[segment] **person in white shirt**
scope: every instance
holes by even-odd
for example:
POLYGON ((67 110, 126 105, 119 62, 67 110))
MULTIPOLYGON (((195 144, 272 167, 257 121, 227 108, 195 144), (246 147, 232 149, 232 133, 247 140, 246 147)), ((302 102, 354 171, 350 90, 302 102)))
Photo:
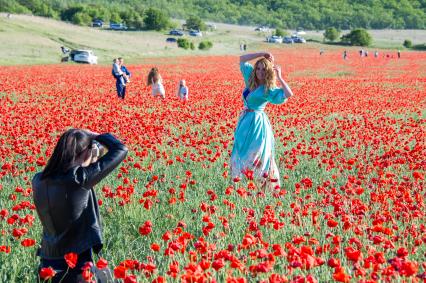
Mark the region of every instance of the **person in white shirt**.
POLYGON ((188 99, 189 94, 189 90, 187 86, 186 87, 186 82, 185 80, 181 80, 179 84, 177 96, 178 96, 180 100, 185 101, 189 100, 188 99))
POLYGON ((162 83, 162 78, 158 70, 159 69, 155 67, 153 68, 152 68, 148 75, 147 84, 149 85, 147 86, 152 85, 152 93, 153 97, 161 97, 163 100, 165 97, 165 91, 164 87, 162 83))

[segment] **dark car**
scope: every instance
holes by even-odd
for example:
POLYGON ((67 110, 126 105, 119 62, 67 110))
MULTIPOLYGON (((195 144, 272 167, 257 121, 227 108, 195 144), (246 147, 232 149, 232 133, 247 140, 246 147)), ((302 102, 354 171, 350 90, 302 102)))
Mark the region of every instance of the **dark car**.
POLYGON ((170 38, 172 37, 168 38, 167 37, 166 42, 177 42, 177 39, 175 38, 170 38))
POLYGON ((183 36, 185 34, 181 31, 177 30, 172 30, 168 33, 171 35, 179 36, 183 36))
POLYGON ((294 43, 294 40, 290 37, 286 36, 285 38, 284 36, 283 43, 290 44, 294 43))
POLYGON ((99 19, 95 19, 94 21, 93 19, 92 26, 93 27, 103 27, 104 22, 103 21, 99 19))

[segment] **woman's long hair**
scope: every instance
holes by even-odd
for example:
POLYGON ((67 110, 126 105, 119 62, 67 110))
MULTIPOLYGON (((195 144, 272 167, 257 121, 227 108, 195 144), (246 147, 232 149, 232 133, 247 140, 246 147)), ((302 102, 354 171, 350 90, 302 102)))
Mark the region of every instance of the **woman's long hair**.
POLYGON ((157 82, 161 79, 161 75, 159 73, 158 68, 154 67, 155 68, 152 68, 148 75, 147 82, 147 84, 148 86, 153 84, 157 82))
POLYGON ((265 82, 264 86, 266 87, 264 89, 265 95, 269 89, 276 87, 276 78, 275 73, 273 69, 273 65, 269 60, 265 58, 261 58, 255 63, 254 68, 249 78, 249 87, 251 91, 252 91, 258 87, 259 87, 260 83, 256 75, 256 71, 257 67, 261 64, 264 66, 265 70, 265 82))
POLYGON ((83 130, 79 129, 70 129, 63 133, 60 138, 58 142, 55 147, 54 151, 42 173, 41 177, 42 179, 59 173, 63 173, 72 167, 76 165, 78 161, 87 159, 90 152, 92 146, 93 136, 83 130))

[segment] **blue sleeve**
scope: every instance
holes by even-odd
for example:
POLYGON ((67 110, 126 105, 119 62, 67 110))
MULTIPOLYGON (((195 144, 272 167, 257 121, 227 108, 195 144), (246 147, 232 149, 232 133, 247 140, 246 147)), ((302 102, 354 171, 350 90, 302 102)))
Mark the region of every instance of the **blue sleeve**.
POLYGON ((122 70, 126 75, 130 77, 131 75, 131 74, 125 66, 122 66, 122 70))
POLYGON ((240 62, 240 70, 243 76, 246 88, 247 87, 249 87, 249 79, 254 68, 253 67, 250 63, 246 62, 240 62))
POLYGON ((287 100, 284 93, 284 90, 281 88, 275 87, 277 88, 269 89, 268 92, 267 97, 267 101, 273 104, 281 104, 285 102, 287 100))

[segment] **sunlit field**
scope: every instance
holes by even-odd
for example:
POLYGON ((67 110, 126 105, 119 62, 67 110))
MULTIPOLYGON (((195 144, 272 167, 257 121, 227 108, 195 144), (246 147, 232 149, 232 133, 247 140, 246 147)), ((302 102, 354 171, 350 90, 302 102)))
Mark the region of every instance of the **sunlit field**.
POLYGON ((344 61, 341 50, 330 51, 320 56, 316 49, 290 49, 273 53, 295 95, 282 105, 269 105, 266 110, 275 133, 277 162, 280 169, 282 187, 264 191, 248 178, 232 180, 229 167, 234 131, 242 105, 243 81, 238 69, 238 57, 185 57, 154 60, 164 79, 167 99, 153 99, 146 84, 146 75, 154 63, 137 65, 126 62, 133 75, 125 101, 117 99, 110 66, 66 65, 25 66, 0 68, 0 278, 0 282, 37 282, 38 257, 36 253, 41 237, 41 227, 32 200, 31 179, 46 163, 60 134, 70 127, 86 128, 98 132, 112 132, 130 148, 124 163, 95 188, 100 206, 104 230, 104 247, 102 256, 117 277, 127 282, 424 282, 426 275, 425 171, 426 167, 425 116, 426 110, 426 53, 403 53, 399 60, 394 52, 361 58, 354 49, 344 61), (181 103, 176 96, 179 79, 186 79, 190 92, 189 102, 181 103))

